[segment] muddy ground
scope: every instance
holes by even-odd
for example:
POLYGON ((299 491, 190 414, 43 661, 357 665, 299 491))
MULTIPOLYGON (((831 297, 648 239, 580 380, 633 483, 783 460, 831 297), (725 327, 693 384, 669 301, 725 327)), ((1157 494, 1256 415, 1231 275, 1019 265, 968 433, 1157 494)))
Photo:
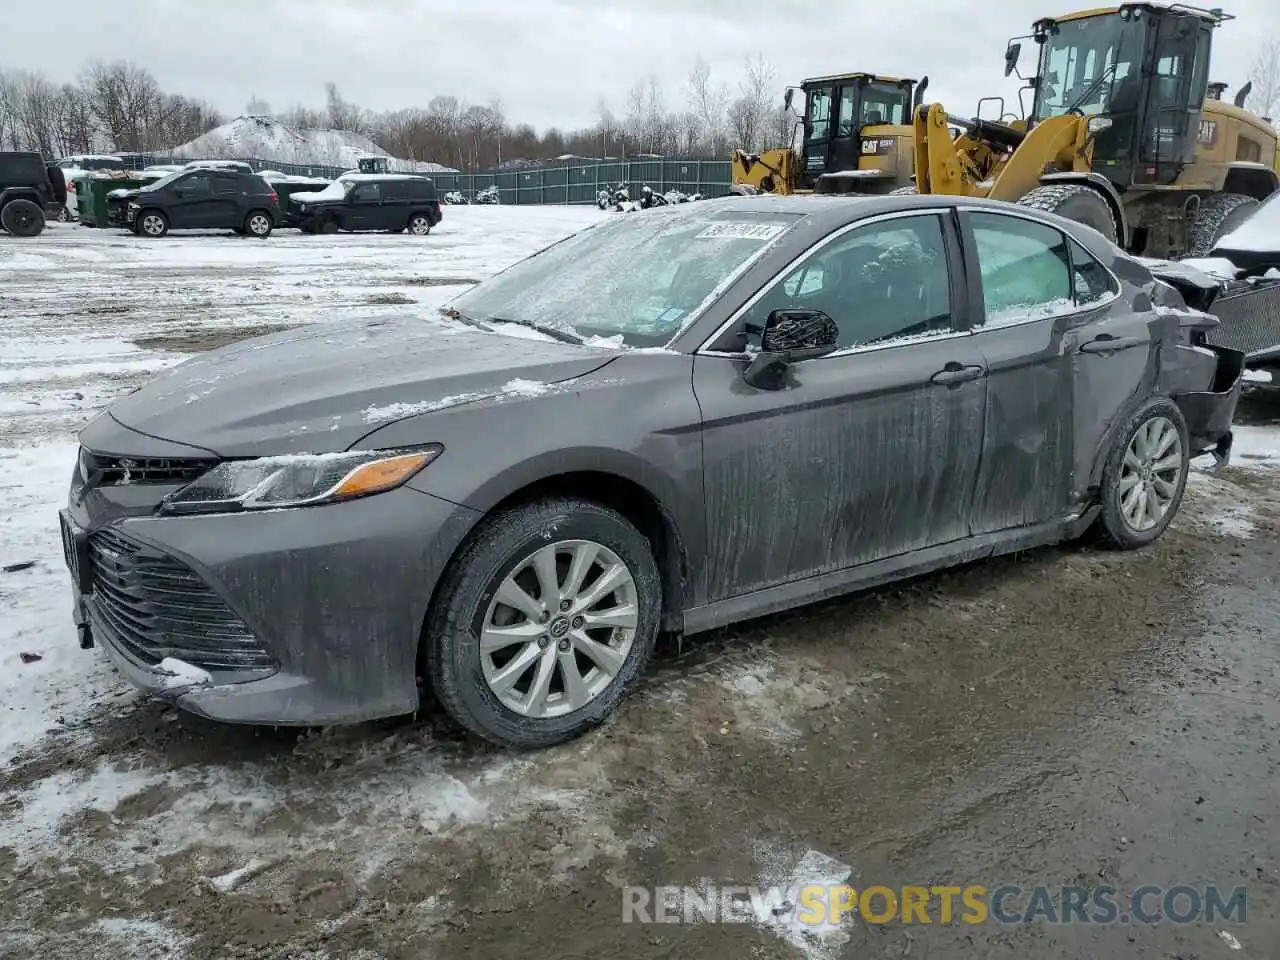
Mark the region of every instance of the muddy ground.
POLYGON ((1128 555, 1072 546, 983 563, 671 647, 614 723, 583 741, 527 759, 496 755, 456 739, 437 715, 320 734, 234 728, 205 723, 147 701, 101 712, 23 757, 1 779, 0 824, 51 794, 32 785, 95 784, 105 800, 58 824, 36 855, 0 848, 0 954, 13 957, 101 958, 103 932, 129 933, 127 956, 248 957, 787 957, 804 956, 1219 957, 1232 952, 1210 925, 1140 927, 847 925, 841 935, 804 948, 757 925, 622 925, 621 884, 750 883, 812 849, 852 866, 852 883, 1025 885, 1247 884, 1248 922, 1230 926, 1248 956, 1265 957, 1280 938, 1277 916, 1277 740, 1280 733, 1276 574, 1280 569, 1280 485, 1236 468, 1220 477, 1251 504, 1252 539, 1219 533, 1191 519, 1214 492, 1199 482, 1180 527, 1154 548, 1128 555), (148 771, 154 783, 128 795, 112 795, 109 770, 148 771))
MULTIPOLYGON (((1280 867, 1280 647, 1280 474, 1240 464, 1213 477, 1195 476, 1177 526, 1152 549, 1123 554, 1075 544, 982 563, 666 646, 641 687, 609 725, 576 743, 527 757, 494 752, 458 738, 433 707, 417 717, 324 732, 213 725, 136 696, 126 687, 0 768, 0 958, 176 958, 333 959, 587 958, 1137 957, 1194 959, 1277 956, 1280 867), (1180 925, 847 924, 807 940, 766 924, 622 924, 623 886, 785 883, 810 851, 841 863, 853 885, 1110 886, 1125 892, 1144 885, 1247 886, 1247 921, 1180 925)), ((1280 422, 1280 402, 1270 390, 1254 392, 1241 411, 1253 423, 1280 422)))

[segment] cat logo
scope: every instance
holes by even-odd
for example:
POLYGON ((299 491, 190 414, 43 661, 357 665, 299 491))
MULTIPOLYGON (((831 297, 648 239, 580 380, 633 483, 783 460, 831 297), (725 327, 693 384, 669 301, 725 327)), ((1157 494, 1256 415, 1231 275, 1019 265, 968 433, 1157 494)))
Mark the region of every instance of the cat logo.
POLYGON ((862 154, 867 155, 881 155, 889 153, 894 149, 895 143, 895 139, 890 138, 886 139, 867 139, 862 141, 862 154))
POLYGON ((1199 125, 1198 139, 1198 143, 1207 146, 1215 145, 1218 125, 1216 121, 1210 120, 1202 120, 1199 125))

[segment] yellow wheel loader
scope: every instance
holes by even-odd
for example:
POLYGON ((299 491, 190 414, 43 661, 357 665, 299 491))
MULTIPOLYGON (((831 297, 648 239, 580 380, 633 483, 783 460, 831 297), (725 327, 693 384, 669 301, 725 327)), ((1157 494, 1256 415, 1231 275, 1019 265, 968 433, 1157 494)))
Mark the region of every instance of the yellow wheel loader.
POLYGON ((920 105, 913 113, 916 185, 902 192, 981 196, 1040 208, 1088 224, 1135 253, 1157 258, 1204 255, 1280 186, 1277 132, 1269 121, 1244 109, 1250 85, 1241 88, 1231 105, 1220 100, 1226 85, 1208 83, 1213 32, 1231 16, 1179 3, 1137 2, 1039 20, 1030 36, 1011 39, 1005 55, 1006 77, 1016 72, 1024 39, 1039 46, 1037 72, 1027 80, 1034 99, 1027 119, 1007 122, 950 117, 940 105, 920 105))
MULTIPOLYGON (((752 155, 738 148, 731 154, 733 193, 887 193, 912 181, 914 157, 910 119, 928 84, 928 78, 919 81, 859 73, 808 79, 799 88, 804 97, 804 112, 799 122, 804 134, 800 151, 787 147, 752 155)), ((783 110, 791 111, 796 88, 787 88, 783 110)))

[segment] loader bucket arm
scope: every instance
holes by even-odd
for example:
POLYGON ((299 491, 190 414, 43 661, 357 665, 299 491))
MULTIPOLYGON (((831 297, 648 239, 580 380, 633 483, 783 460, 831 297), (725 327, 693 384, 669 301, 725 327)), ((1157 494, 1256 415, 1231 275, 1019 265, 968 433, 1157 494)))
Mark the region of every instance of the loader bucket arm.
POLYGON ((1028 131, 1021 143, 1013 152, 994 181, 987 196, 992 199, 1015 202, 1040 184, 1040 177, 1049 172, 1089 172, 1092 168, 1092 141, 1088 133, 1086 117, 1069 114, 1045 119, 1028 131))
POLYGON ((913 128, 917 192, 922 194, 965 195, 972 194, 971 178, 965 178, 966 164, 950 133, 947 114, 941 105, 936 104, 918 106, 913 117, 913 128))

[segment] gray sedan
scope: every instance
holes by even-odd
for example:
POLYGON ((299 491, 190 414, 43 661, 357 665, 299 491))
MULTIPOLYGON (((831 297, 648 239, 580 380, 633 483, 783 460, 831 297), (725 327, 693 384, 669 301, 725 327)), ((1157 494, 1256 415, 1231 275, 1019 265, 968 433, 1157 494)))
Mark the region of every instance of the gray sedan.
POLYGON ((647 662, 659 631, 695 632, 964 561, 1096 533, 1122 549, 1158 539, 1178 510, 1192 457, 1207 452, 1226 461, 1244 357, 1204 343, 1215 318, 1186 307, 1196 282, 1173 270, 1168 284, 1088 228, 1022 207, 945 197, 796 197, 713 200, 606 219, 470 289, 437 317, 288 331, 193 358, 121 400, 86 427, 62 525, 82 645, 101 644, 129 679, 192 712, 226 721, 314 726, 414 712, 429 691, 467 731, 511 748, 543 747, 575 736, 608 717, 647 662))

